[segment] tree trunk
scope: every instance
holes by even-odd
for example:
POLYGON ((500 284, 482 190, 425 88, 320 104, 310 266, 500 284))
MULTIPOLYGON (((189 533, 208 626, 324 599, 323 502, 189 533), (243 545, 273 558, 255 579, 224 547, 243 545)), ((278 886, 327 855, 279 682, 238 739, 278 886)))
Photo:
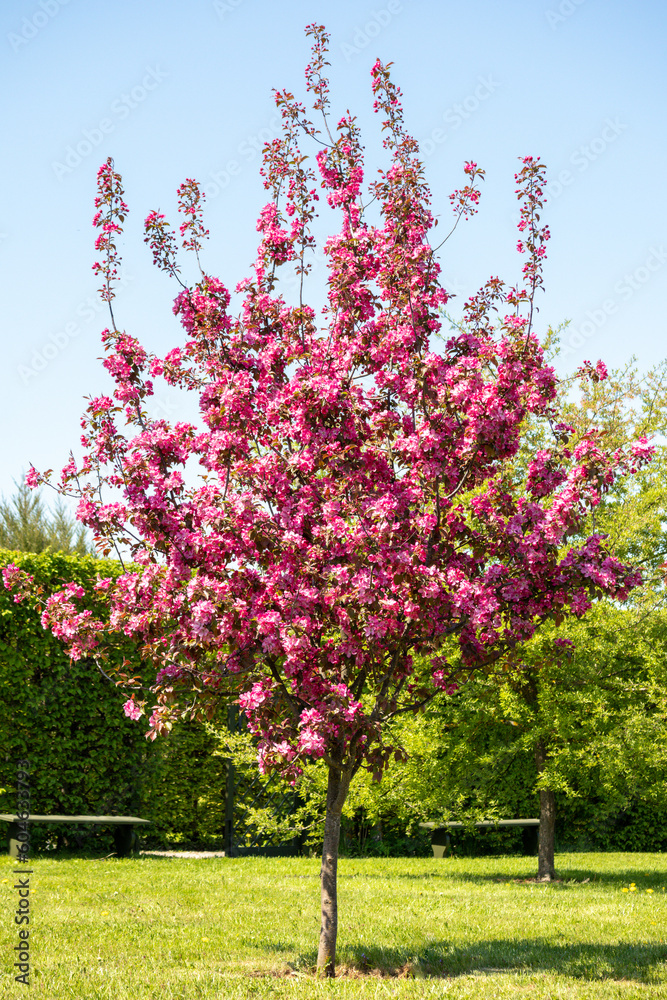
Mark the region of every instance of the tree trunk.
MULTIPOLYGON (((552 881, 555 877, 554 857, 555 847, 555 832, 556 812, 555 795, 552 790, 542 788, 540 792, 540 817, 538 855, 538 879, 544 881, 552 881)), ((545 745, 540 741, 536 744, 535 757, 538 775, 542 773, 546 761, 547 753, 545 745)))
POLYGON ((349 789, 350 775, 335 766, 329 766, 327 800, 321 871, 321 925, 317 964, 317 976, 335 977, 336 944, 338 919, 337 900, 337 868, 342 810, 349 789))

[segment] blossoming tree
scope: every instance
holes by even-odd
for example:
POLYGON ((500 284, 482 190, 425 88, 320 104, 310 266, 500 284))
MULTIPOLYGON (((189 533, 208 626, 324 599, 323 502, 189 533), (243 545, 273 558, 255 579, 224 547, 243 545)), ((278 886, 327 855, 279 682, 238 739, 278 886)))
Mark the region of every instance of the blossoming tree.
MULTIPOLYGON (((384 740, 384 724, 398 713, 415 712, 458 678, 442 651, 456 638, 468 671, 485 666, 549 619, 584 612, 602 593, 623 599, 639 577, 605 552, 602 536, 578 537, 581 520, 612 482, 617 468, 646 455, 606 454, 593 436, 568 451, 568 428, 554 421, 555 378, 532 327, 549 230, 540 222, 544 166, 526 157, 516 178, 521 210, 522 284, 511 288, 495 277, 466 302, 464 324, 434 350, 448 296, 429 236, 435 224, 416 144, 404 128, 399 92, 380 60, 372 68, 372 85, 388 163, 364 195, 363 158, 357 123, 349 112, 332 125, 325 71, 328 36, 322 26, 309 26, 314 45, 305 80, 322 123, 318 129, 291 93, 276 92, 284 133, 265 148, 262 173, 270 198, 258 217, 259 246, 252 273, 231 293, 203 268, 193 287, 183 281, 176 255, 178 238, 157 211, 146 218, 146 237, 156 264, 182 285, 173 307, 186 332, 184 343, 158 358, 116 326, 112 305, 118 263, 117 240, 127 211, 120 179, 110 159, 99 171, 96 222, 102 297, 109 302, 112 324, 103 334, 114 395, 91 399, 83 421, 83 459, 67 463, 57 488, 79 498, 78 519, 92 531, 100 552, 131 553, 132 562, 117 580, 98 580, 110 612, 105 623, 80 607, 81 589, 71 585, 46 600, 42 622, 65 640, 72 657, 100 656, 117 635, 134 636, 156 668, 148 735, 164 733, 178 717, 204 714, 224 696, 239 702, 257 739, 259 768, 296 781, 303 760, 322 758, 329 773, 321 874, 322 919, 317 964, 320 974, 334 975, 337 926, 336 875, 341 813, 351 780, 362 767, 379 776, 390 757, 403 751, 384 740), (328 268, 327 302, 319 312, 305 302, 318 184, 340 224, 323 246, 328 268), (198 396, 201 424, 151 419, 146 408, 156 377, 198 396), (532 414, 553 422, 553 447, 537 452, 521 485, 505 471, 519 446, 523 422, 532 414), (317 177, 300 148, 303 140, 318 144, 317 177), (295 269, 297 294, 281 294, 280 279, 295 269)), ((179 189, 180 237, 199 265, 204 238, 200 188, 190 179, 179 189)), ((475 212, 483 170, 468 162, 465 187, 451 195, 456 222, 475 212)), ((135 719, 146 711, 147 700, 134 691, 124 710, 135 719)), ((33 485, 50 478, 30 470, 33 485)))

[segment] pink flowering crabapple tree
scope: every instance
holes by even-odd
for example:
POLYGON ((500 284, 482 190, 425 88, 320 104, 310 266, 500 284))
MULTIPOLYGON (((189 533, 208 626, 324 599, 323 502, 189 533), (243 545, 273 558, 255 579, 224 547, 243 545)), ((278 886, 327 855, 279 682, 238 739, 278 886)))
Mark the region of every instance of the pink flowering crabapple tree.
MULTIPOLYGON (((526 156, 515 179, 521 211, 522 282, 511 288, 494 276, 465 303, 463 323, 434 348, 448 296, 430 235, 435 225, 417 144, 405 130, 399 92, 379 59, 371 69, 374 109, 381 118, 387 166, 364 188, 363 151, 355 118, 348 112, 332 124, 326 77, 328 34, 311 24, 312 56, 305 78, 319 125, 290 92, 275 92, 283 134, 265 147, 262 174, 270 198, 258 217, 259 246, 251 274, 231 292, 202 265, 202 194, 192 179, 179 188, 180 240, 197 263, 199 280, 188 286, 177 260, 177 237, 161 214, 151 211, 144 226, 155 264, 181 285, 173 307, 185 330, 184 343, 158 358, 116 325, 112 304, 119 260, 117 242, 127 211, 120 177, 109 159, 99 171, 95 221, 102 297, 110 304, 111 326, 102 334, 114 394, 91 399, 83 419, 82 459, 70 458, 56 487, 79 499, 78 518, 94 535, 99 552, 132 556, 122 575, 96 583, 110 610, 105 622, 82 608, 83 591, 72 584, 44 600, 43 624, 64 640, 72 657, 99 657, 118 635, 134 637, 157 672, 150 700, 135 689, 124 710, 134 719, 148 713, 149 737, 166 732, 177 718, 204 716, 223 698, 238 701, 257 740, 259 769, 297 781, 304 760, 323 759, 329 771, 321 871, 321 926, 317 964, 319 974, 334 976, 337 928, 337 864, 341 814, 351 781, 362 767, 379 777, 391 757, 403 751, 386 740, 386 724, 400 713, 419 711, 436 693, 462 680, 445 653, 457 641, 467 673, 496 660, 549 619, 583 614, 601 594, 623 600, 640 577, 606 553, 602 535, 581 536, 581 524, 621 470, 648 458, 648 446, 607 455, 594 435, 569 451, 567 426, 556 421, 556 374, 545 362, 533 323, 549 231, 540 221, 545 171, 539 160, 526 156), (323 244, 328 269, 327 302, 320 310, 306 303, 317 201, 322 189, 338 230, 323 244), (201 420, 198 424, 150 418, 147 405, 157 378, 197 396, 201 420), (553 445, 536 453, 520 483, 508 473, 528 418, 552 423, 553 445), (296 271, 297 294, 281 295, 281 276, 296 271), (301 149, 303 141, 319 148, 312 167, 301 149)), ((467 162, 465 185, 451 196, 455 224, 476 211, 483 171, 467 162)), ((29 584, 10 569, 5 576, 19 598, 29 584)), ((50 473, 30 472, 32 485, 49 480, 50 473)))

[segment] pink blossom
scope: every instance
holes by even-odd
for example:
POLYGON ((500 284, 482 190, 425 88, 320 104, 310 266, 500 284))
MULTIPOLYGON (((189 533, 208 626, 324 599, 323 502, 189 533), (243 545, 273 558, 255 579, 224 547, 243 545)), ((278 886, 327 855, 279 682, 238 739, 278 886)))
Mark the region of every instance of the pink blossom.
POLYGON ((135 721, 139 719, 143 714, 143 709, 132 698, 124 703, 123 708, 125 715, 135 721))
POLYGON ((298 738, 297 747, 299 751, 311 756, 320 757, 324 754, 326 746, 325 735, 312 731, 311 729, 305 728, 300 733, 298 738))
POLYGON ((32 489, 37 488, 40 483, 40 477, 38 473, 35 468, 31 466, 25 476, 25 480, 26 484, 32 489))
POLYGON ((239 699, 239 703, 242 709, 246 711, 251 711, 258 708, 270 697, 271 689, 271 684, 269 680, 254 683, 251 690, 242 694, 239 699))

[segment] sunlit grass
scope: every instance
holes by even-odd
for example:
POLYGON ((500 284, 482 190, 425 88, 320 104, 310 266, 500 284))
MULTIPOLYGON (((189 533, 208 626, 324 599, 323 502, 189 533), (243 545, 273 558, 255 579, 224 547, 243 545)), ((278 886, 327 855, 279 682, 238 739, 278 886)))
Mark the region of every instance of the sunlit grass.
MULTIPOLYGON (((338 958, 343 975, 331 984, 312 979, 319 928, 319 864, 315 859, 186 859, 147 857, 126 860, 38 859, 34 861, 31 935, 32 969, 30 996, 53 1000, 64 998, 184 998, 247 998, 389 997, 508 998, 667 997, 667 856, 635 854, 577 854, 557 857, 560 882, 548 885, 521 880, 534 873, 535 861, 526 858, 422 859, 345 859, 340 862, 340 921, 338 958)), ((29 995, 12 977, 15 894, 9 858, 1 867, 0 998, 10 1000, 29 995)))

